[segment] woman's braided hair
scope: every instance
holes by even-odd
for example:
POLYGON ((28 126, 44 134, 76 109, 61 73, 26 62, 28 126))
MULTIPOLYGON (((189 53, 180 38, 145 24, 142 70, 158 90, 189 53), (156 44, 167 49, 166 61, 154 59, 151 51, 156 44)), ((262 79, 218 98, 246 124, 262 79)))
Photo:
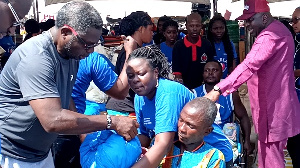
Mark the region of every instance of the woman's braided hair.
POLYGON ((129 15, 121 20, 120 27, 120 31, 122 35, 128 36, 132 36, 141 26, 146 27, 153 24, 150 16, 145 12, 141 11, 136 11, 138 12, 133 12, 129 15))
POLYGON ((142 47, 135 50, 129 55, 128 61, 138 58, 143 58, 147 60, 152 69, 157 68, 159 73, 158 76, 164 78, 169 79, 169 65, 167 60, 165 56, 161 51, 156 45, 150 45, 148 46, 142 47))

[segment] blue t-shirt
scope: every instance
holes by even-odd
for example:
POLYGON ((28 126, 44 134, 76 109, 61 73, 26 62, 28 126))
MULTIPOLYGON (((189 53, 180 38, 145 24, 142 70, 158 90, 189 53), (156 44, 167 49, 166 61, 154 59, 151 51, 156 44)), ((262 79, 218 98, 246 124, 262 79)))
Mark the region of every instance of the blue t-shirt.
POLYGON ((145 47, 143 46, 153 45, 154 43, 154 41, 152 40, 148 43, 142 43, 144 44, 141 46, 145 47))
MULTIPOLYGON (((233 122, 232 121, 232 113, 234 109, 233 99, 232 98, 232 94, 229 94, 229 95, 225 97, 222 95, 221 94, 217 102, 217 103, 221 104, 220 105, 219 113, 221 118, 221 121, 219 121, 215 120, 216 124, 218 124, 222 129, 225 123, 233 122)), ((207 93, 206 89, 205 88, 205 84, 202 85, 194 89, 196 98, 197 97, 202 97, 206 95, 207 93)))
POLYGON ((9 57, 14 50, 16 46, 11 36, 5 36, 1 39, 0 40, 0 46, 6 51, 4 55, 5 57, 9 57))
MULTIPOLYGON (((221 43, 215 43, 215 47, 216 53, 217 55, 213 58, 216 60, 221 63, 222 67, 222 70, 223 74, 222 79, 226 78, 228 74, 227 53, 225 51, 223 42, 219 42, 221 43)), ((233 43, 231 42, 232 47, 234 56, 234 59, 237 59, 237 54, 233 43)))
POLYGON ((77 74, 77 78, 75 84, 73 88, 72 97, 75 103, 78 112, 83 114, 85 111, 86 106, 85 102, 86 98, 85 97, 85 93, 90 84, 91 83, 92 79, 95 84, 101 91, 105 92, 111 88, 115 83, 118 78, 117 74, 113 71, 111 67, 111 63, 104 58, 105 56, 100 54, 96 52, 93 52, 86 58, 80 61, 78 73, 77 74))
MULTIPOLYGON (((188 89, 183 85, 176 82, 161 78, 160 77, 159 84, 155 95, 150 101, 147 97, 135 95, 134 103, 137 120, 140 125, 138 129, 138 133, 146 136, 152 139, 156 135, 160 133, 169 132, 177 132, 177 126, 180 113, 185 104, 195 98, 194 94, 188 89)), ((224 134, 219 126, 213 125, 214 129, 213 132, 208 135, 204 138, 204 141, 218 149, 222 151, 225 155, 225 160, 230 161, 233 156, 231 145, 224 134)))
POLYGON ((135 95, 134 103, 136 116, 137 116, 137 120, 140 125, 138 130, 139 134, 142 134, 152 139, 156 135, 160 133, 169 132, 177 132, 177 125, 180 113, 185 104, 194 98, 194 96, 187 88, 180 84, 176 82, 161 78, 159 80, 159 85, 155 95, 150 101, 147 97, 135 95))
POLYGON ((216 124, 214 123, 212 124, 213 128, 214 128, 212 132, 203 138, 204 141, 209 144, 221 151, 224 155, 225 157, 225 161, 227 162, 233 159, 233 155, 232 146, 223 132, 221 128, 216 124))
MULTIPOLYGON (((206 143, 203 146, 194 152, 184 151, 180 162, 177 166, 177 164, 179 157, 174 157, 172 160, 172 168, 189 168, 196 167, 217 168, 215 167, 221 168, 225 168, 226 166, 223 153, 217 149, 206 143)), ((180 150, 177 146, 173 146, 174 148, 173 152, 173 156, 179 155, 180 154, 180 150)))
POLYGON ((172 63, 172 52, 173 48, 168 46, 167 46, 165 42, 163 42, 160 44, 160 48, 162 52, 163 53, 164 53, 167 59, 170 64, 172 63))

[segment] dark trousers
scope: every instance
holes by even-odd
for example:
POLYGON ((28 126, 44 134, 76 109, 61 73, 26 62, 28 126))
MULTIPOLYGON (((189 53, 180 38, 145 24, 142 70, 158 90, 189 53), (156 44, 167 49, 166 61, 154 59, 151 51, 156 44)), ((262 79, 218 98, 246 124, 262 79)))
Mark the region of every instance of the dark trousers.
POLYGON ((292 160, 293 168, 300 168, 300 134, 297 135, 293 137, 288 138, 287 145, 287 149, 289 153, 292 160))
POLYGON ((53 144, 51 149, 52 151, 54 162, 55 168, 81 168, 80 161, 80 157, 79 150, 81 143, 79 137, 75 135, 59 135, 55 142, 53 144))

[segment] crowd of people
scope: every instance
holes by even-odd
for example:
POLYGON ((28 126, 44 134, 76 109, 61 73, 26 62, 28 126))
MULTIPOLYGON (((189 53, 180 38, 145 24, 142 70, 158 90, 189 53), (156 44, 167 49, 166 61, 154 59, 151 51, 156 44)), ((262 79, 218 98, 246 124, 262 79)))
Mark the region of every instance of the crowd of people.
MULTIPOLYGON (((25 36, 21 43, 24 42, 30 38, 38 35, 42 32, 48 30, 55 25, 55 21, 52 19, 48 19, 47 21, 43 22, 39 22, 33 19, 28 19, 24 24, 19 30, 20 34, 24 34, 25 32, 25 36), (21 29, 25 29, 25 31, 23 30, 21 29)), ((15 26, 10 26, 6 33, 3 33, 0 37, 2 36, 2 38, 0 38, 0 47, 2 47, 5 51, 5 52, 1 57, 1 66, 0 70, 2 70, 8 59, 12 53, 19 44, 14 38, 16 35, 16 27, 21 25, 18 24, 13 25, 15 26)))
MULTIPOLYGON (((232 167, 238 164, 233 151, 233 139, 227 135, 226 124, 232 124, 236 117, 240 124, 243 135, 242 146, 246 156, 254 151, 250 143, 251 119, 258 137, 258 168, 285 167, 283 150, 286 145, 294 167, 300 167, 300 78, 300 6, 294 10, 291 21, 292 31, 279 21, 273 18, 266 0, 248 0, 242 15, 236 19, 245 21, 245 25, 251 36, 256 38, 251 50, 243 61, 239 63, 235 47, 230 39, 225 18, 216 13, 208 23, 207 38, 204 34, 202 16, 194 11, 186 17, 186 35, 179 31, 177 22, 164 15, 158 20, 157 31, 153 33, 153 23, 151 17, 144 11, 133 12, 121 20, 120 31, 124 43, 114 66, 103 54, 95 52, 94 48, 104 43, 101 39, 103 23, 98 11, 88 3, 75 1, 65 4, 58 12, 53 26, 48 30, 37 28, 40 24, 34 20, 28 20, 25 24, 27 35, 23 43, 10 51, 0 76, 0 167, 5 168, 15 167, 26 168, 129 167, 139 168, 150 167, 176 168, 205 167, 232 167), (104 112, 94 107, 99 103, 86 100, 86 91, 91 84, 109 96, 104 112), (252 118, 249 117, 236 89, 247 81, 252 114, 252 118)), ((32 4, 32 0, 0 0, 0 38, 9 37, 21 23, 20 18, 24 17, 32 4)))

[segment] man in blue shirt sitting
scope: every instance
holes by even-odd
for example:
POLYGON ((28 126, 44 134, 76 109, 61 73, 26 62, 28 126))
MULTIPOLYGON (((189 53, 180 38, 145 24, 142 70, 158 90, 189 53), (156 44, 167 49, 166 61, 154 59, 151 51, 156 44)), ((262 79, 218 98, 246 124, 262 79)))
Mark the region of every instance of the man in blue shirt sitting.
MULTIPOLYGON (((251 128, 250 121, 245 108, 241 101, 239 96, 237 92, 233 92, 233 93, 225 97, 221 95, 218 101, 216 102, 220 104, 220 106, 219 113, 216 118, 215 123, 217 124, 223 129, 224 124, 231 122, 232 122, 232 113, 233 111, 238 119, 239 119, 243 133, 244 137, 244 142, 243 146, 245 150, 246 150, 248 154, 251 152, 250 139, 251 128)), ((215 61, 210 61, 205 64, 203 74, 204 84, 194 89, 194 92, 197 97, 201 97, 205 95, 212 90, 215 85, 216 84, 220 82, 222 75, 222 68, 221 64, 217 61, 213 60, 215 61)))
POLYGON ((205 142, 205 138, 204 137, 211 133, 214 129, 213 124, 218 110, 216 106, 213 102, 206 98, 196 98, 186 104, 180 113, 180 117, 178 123, 178 133, 179 141, 175 142, 173 148, 172 146, 171 154, 164 158, 165 161, 163 167, 181 168, 200 167, 214 168, 216 167, 225 168, 226 165, 224 156, 222 152, 205 142))

